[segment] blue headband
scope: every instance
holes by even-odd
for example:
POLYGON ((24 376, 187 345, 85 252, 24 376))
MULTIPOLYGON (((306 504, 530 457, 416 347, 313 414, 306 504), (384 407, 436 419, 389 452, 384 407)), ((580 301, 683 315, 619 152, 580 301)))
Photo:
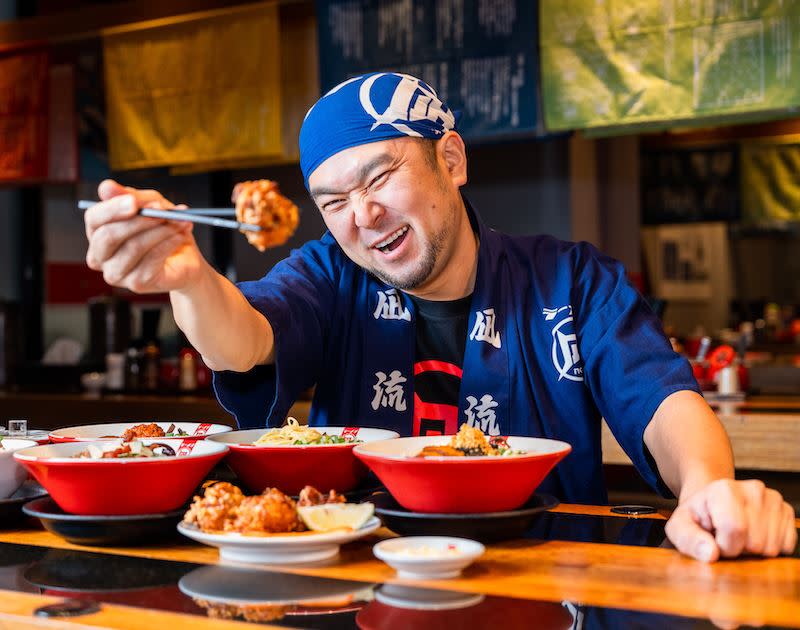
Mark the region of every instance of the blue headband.
POLYGON ((420 79, 400 73, 373 73, 349 79, 335 87, 322 97, 307 113, 299 134, 300 163, 306 187, 311 173, 328 158, 345 149, 369 143, 405 136, 437 139, 447 131, 456 129, 456 116, 439 98, 435 91, 420 79))

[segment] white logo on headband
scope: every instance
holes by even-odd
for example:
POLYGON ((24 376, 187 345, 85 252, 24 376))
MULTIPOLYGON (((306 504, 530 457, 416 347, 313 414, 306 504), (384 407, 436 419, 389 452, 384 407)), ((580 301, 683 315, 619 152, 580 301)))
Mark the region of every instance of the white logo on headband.
POLYGON ((415 77, 397 73, 380 73, 371 76, 364 81, 360 88, 359 97, 364 110, 376 121, 369 130, 372 131, 382 124, 390 125, 400 132, 408 136, 423 137, 420 133, 408 125, 420 121, 428 121, 441 129, 433 129, 436 134, 455 128, 455 118, 452 112, 444 108, 435 91, 415 77), (377 112, 371 100, 371 91, 375 82, 383 76, 397 76, 401 79, 395 88, 390 103, 382 114, 377 112))

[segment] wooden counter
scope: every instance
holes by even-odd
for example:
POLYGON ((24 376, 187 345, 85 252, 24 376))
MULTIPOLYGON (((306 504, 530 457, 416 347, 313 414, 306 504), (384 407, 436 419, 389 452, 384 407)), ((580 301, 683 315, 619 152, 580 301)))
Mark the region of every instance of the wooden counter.
MULTIPOLYGON (((560 602, 566 600, 588 605, 708 618, 755 625, 768 624, 800 628, 800 558, 756 559, 748 558, 707 565, 687 558, 668 548, 637 547, 602 543, 584 543, 555 540, 543 541, 524 539, 489 545, 486 554, 457 579, 431 581, 399 580, 392 569, 372 556, 371 546, 378 540, 392 535, 388 530, 382 529, 367 539, 345 546, 339 560, 328 566, 300 568, 270 567, 270 570, 361 581, 394 583, 499 596, 560 602)), ((27 529, 0 533, 0 542, 103 552, 122 555, 209 564, 218 562, 218 550, 189 542, 142 548, 104 548, 76 547, 44 531, 27 529)), ((6 615, 27 616, 36 600, 0 591, 0 626, 6 615)), ((196 618, 153 612, 139 618, 160 627, 196 628, 196 618)), ((127 628, 133 626, 113 606, 102 605, 108 614, 102 621, 110 627, 127 628)), ((607 508, 564 505, 557 511, 573 514, 612 515, 607 508)), ((90 616, 76 618, 75 623, 92 625, 90 616)))
MULTIPOLYGON (((800 473, 800 411, 793 413, 717 413, 730 438, 733 450, 736 468, 767 471, 800 473)), ((632 465, 630 460, 619 445, 607 425, 603 423, 602 433, 603 453, 603 461, 607 464, 621 464, 632 465)))

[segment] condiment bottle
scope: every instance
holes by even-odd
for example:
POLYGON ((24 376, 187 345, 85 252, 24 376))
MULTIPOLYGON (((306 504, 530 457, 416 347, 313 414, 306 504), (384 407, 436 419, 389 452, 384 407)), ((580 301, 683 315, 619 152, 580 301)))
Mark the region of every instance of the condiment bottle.
POLYGON ((142 384, 144 390, 151 391, 157 390, 159 385, 160 361, 160 350, 158 346, 154 341, 150 341, 145 347, 143 353, 142 384))
POLYGON ((127 391, 134 392, 139 391, 141 384, 141 374, 142 370, 141 361, 141 352, 134 346, 128 348, 126 355, 125 374, 125 387, 127 391))
POLYGON ((188 348, 184 348, 180 351, 179 358, 179 389, 182 391, 194 391, 197 387, 197 370, 195 357, 193 349, 188 348))

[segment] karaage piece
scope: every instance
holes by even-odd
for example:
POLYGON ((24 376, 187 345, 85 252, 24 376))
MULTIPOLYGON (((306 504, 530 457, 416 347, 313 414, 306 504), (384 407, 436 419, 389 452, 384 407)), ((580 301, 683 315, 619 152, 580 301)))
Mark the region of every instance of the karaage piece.
POLYGON ((311 486, 305 486, 301 491, 298 498, 297 506, 301 507, 326 504, 335 503, 346 503, 346 498, 342 495, 332 490, 326 495, 315 488, 311 486))
POLYGON ((274 488, 268 488, 260 495, 245 497, 235 509, 235 519, 226 523, 226 531, 266 533, 281 533, 301 531, 305 531, 305 526, 300 519, 296 507, 295 501, 280 491, 274 488))
POLYGON ((260 251, 285 243, 293 234, 299 224, 299 212, 296 205, 280 193, 277 182, 263 179, 238 183, 233 189, 232 200, 235 205, 237 221, 260 226, 262 231, 244 231, 248 241, 260 251))
POLYGON ((136 425, 124 431, 121 437, 126 442, 139 438, 164 437, 166 432, 156 423, 136 425))
POLYGON ((490 455, 495 454, 493 449, 488 442, 484 433, 478 428, 470 426, 466 424, 462 424, 458 432, 450 441, 449 446, 463 452, 466 455, 490 455))
POLYGON ((236 517, 235 509, 241 504, 245 497, 239 488, 227 482, 215 482, 205 488, 204 497, 195 496, 192 504, 184 517, 184 522, 188 524, 194 524, 204 531, 220 531, 228 529, 227 525, 236 517))

